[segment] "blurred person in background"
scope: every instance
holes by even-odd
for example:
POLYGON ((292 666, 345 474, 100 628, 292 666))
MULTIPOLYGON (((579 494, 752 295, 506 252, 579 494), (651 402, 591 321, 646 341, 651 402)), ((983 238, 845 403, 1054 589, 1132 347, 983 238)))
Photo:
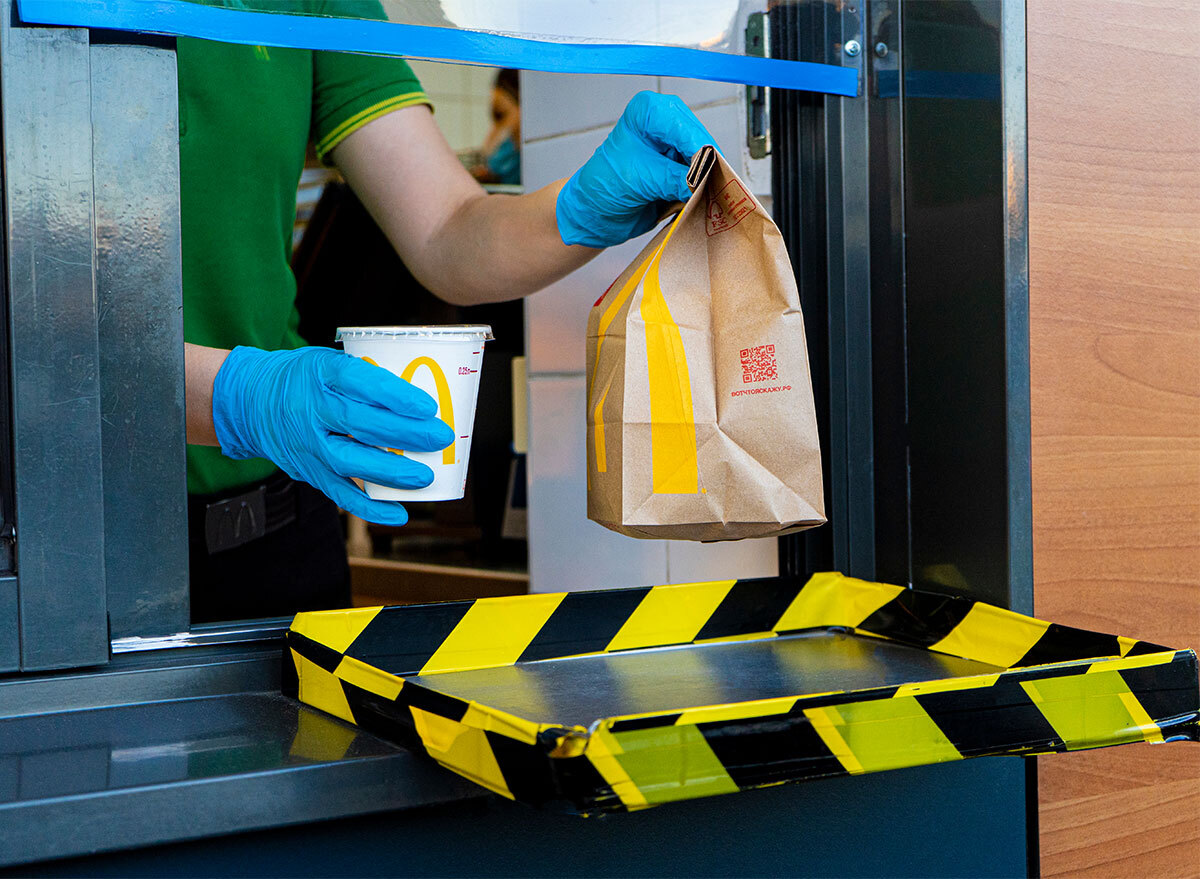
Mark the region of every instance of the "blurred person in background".
POLYGON ((482 162, 471 168, 472 176, 482 183, 517 184, 521 183, 520 150, 520 135, 521 115, 519 89, 519 70, 507 68, 498 71, 492 88, 490 109, 492 121, 492 126, 479 151, 482 162))

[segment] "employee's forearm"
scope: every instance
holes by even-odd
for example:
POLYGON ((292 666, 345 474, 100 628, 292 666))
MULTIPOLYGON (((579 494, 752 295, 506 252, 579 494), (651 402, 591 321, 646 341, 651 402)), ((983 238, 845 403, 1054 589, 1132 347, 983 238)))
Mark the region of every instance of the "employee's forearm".
POLYGON ((415 240, 406 216, 389 209, 388 186, 397 184, 391 179, 382 186, 361 188, 361 198, 416 278, 435 295, 457 305, 470 305, 510 300, 529 295, 558 280, 594 257, 600 251, 582 246, 568 246, 563 243, 554 217, 557 196, 565 181, 558 181, 524 195, 486 194, 471 180, 469 192, 458 191, 457 203, 444 212, 441 222, 428 228, 425 240, 415 240))
POLYGON ((456 304, 472 304, 518 298, 540 290, 587 262, 600 251, 591 248, 563 245, 555 220, 555 201, 564 181, 559 181, 522 196, 486 195, 466 202, 449 218, 429 243, 428 254, 431 264, 444 267, 435 292, 456 304))
POLYGON ((473 304, 512 299, 532 293, 584 264, 599 251, 585 247, 564 245, 558 230, 555 211, 560 182, 520 196, 487 195, 450 150, 426 107, 411 107, 385 115, 351 134, 333 150, 333 159, 415 277, 433 293, 456 304, 473 304))
POLYGON ((187 443, 202 445, 218 445, 212 414, 212 400, 214 380, 229 351, 185 343, 186 427, 187 443))

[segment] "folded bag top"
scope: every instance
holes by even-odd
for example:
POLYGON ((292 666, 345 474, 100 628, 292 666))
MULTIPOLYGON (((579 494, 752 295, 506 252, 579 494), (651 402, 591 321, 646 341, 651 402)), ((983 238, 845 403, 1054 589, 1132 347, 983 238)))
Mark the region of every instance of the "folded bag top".
POLYGON ((694 155, 687 175, 692 197, 605 292, 590 311, 587 338, 587 416, 588 516, 606 528, 634 537, 713 541, 784 535, 825 523, 821 463, 805 335, 797 287, 783 238, 768 213, 713 146, 694 155))

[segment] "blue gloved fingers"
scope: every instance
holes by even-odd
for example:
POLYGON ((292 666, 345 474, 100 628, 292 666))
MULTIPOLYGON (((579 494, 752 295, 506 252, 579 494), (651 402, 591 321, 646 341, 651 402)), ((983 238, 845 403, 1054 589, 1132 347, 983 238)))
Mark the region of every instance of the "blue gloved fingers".
POLYGON ((352 514, 373 522, 402 526, 409 520, 406 510, 396 502, 372 500, 346 476, 359 476, 380 484, 420 488, 430 483, 433 473, 423 464, 373 448, 373 444, 439 450, 453 439, 453 432, 435 416, 436 404, 429 395, 392 374, 342 353, 319 347, 270 352, 239 346, 226 357, 213 386, 213 421, 224 453, 232 458, 267 457, 294 478, 310 483, 352 514), (357 432, 364 442, 332 434, 357 432), (387 402, 386 406, 371 405, 381 395, 387 402))
POLYGON ((557 197, 555 219, 564 244, 603 247, 621 243, 652 229, 666 202, 687 201, 691 194, 686 182, 687 168, 696 152, 715 140, 679 97, 642 91, 631 100, 618 123, 588 161, 568 180, 557 197))
MULTIPOLYGON (((655 202, 685 202, 691 197, 691 191, 687 184, 687 174, 688 166, 674 161, 643 145, 639 151, 639 175, 628 183, 642 205, 655 202)), ((656 205, 651 204, 651 212, 657 217, 659 211, 656 205)))
POLYGON ((420 489, 432 484, 434 472, 426 465, 410 458, 364 444, 348 437, 333 435, 326 440, 324 451, 325 462, 333 472, 343 477, 356 477, 378 484, 401 489, 420 489))
POLYGON ((406 510, 399 502, 371 500, 364 492, 351 482, 337 477, 331 476, 315 486, 324 493, 340 507, 349 513, 370 522, 386 525, 401 526, 407 523, 409 518, 406 510))
POLYGON ((323 364, 322 377, 327 387, 348 398, 390 409, 395 412, 417 418, 431 418, 437 414, 437 403, 429 394, 385 369, 354 356, 340 353, 336 357, 330 358, 323 364))
POLYGON ((685 165, 689 164, 693 156, 705 145, 715 145, 715 140, 695 115, 678 96, 644 91, 635 96, 627 107, 625 113, 628 124, 660 153, 685 165))
POLYGON ((609 153, 599 149, 590 161, 604 176, 621 181, 620 187, 604 188, 589 185, 581 180, 588 166, 578 172, 564 188, 556 205, 556 217, 564 243, 603 247, 633 238, 653 228, 669 202, 688 201, 691 193, 686 180, 687 167, 664 157, 644 142, 627 136, 617 139, 621 157, 637 168, 636 174, 625 174, 609 153), (606 222, 596 223, 595 217, 610 216, 606 222))
POLYGON ((363 444, 416 451, 436 451, 444 448, 454 441, 454 431, 441 419, 434 417, 408 417, 388 409, 344 397, 338 394, 330 394, 322 401, 321 417, 327 429, 333 433, 350 435, 363 444))

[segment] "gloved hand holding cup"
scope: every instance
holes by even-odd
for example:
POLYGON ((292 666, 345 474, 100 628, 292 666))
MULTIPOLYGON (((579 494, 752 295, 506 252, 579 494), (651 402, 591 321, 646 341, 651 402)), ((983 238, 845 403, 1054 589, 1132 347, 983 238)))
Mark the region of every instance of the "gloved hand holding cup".
POLYGON ((464 496, 468 460, 485 342, 494 338, 489 327, 484 325, 448 325, 443 326, 350 327, 338 329, 336 339, 342 342, 346 353, 387 370, 436 400, 438 418, 453 432, 453 440, 441 450, 429 451, 425 447, 399 448, 389 445, 388 450, 429 468, 434 477, 428 485, 420 487, 400 486, 367 480, 365 486, 368 497, 381 501, 417 500, 422 501, 456 500, 464 496))
POLYGON ((367 520, 384 524, 404 525, 408 514, 400 504, 371 499, 351 481, 352 476, 397 489, 418 490, 430 485, 435 477, 431 468, 412 458, 387 453, 379 445, 433 453, 455 443, 455 434, 438 416, 438 404, 432 396, 412 384, 362 360, 326 348, 310 347, 275 352, 239 346, 226 355, 213 383, 212 412, 216 436, 224 454, 233 459, 262 457, 270 460, 292 477, 312 484, 348 512, 367 520))

